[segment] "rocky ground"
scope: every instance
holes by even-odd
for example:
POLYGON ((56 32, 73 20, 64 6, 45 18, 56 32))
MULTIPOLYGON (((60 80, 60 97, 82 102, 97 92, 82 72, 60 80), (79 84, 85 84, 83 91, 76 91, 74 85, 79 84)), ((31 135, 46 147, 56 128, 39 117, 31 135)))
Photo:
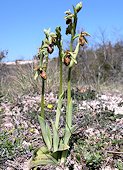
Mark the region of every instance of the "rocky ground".
MULTIPOLYGON (((85 170, 93 169, 108 170, 123 170, 123 94, 117 93, 107 92, 99 94, 93 91, 81 92, 76 91, 73 96, 73 124, 77 124, 77 128, 72 136, 71 141, 71 149, 66 164, 66 168, 78 170, 84 169, 85 170)), ((20 170, 24 169, 24 164, 32 155, 34 149, 42 145, 42 140, 40 128, 37 117, 40 112, 40 95, 18 97, 13 103, 9 101, 6 97, 1 97, 0 102, 1 102, 0 107, 0 149, 0 169, 4 170, 20 170)), ((57 96, 51 92, 45 96, 45 100, 46 119, 48 120, 49 117, 53 119, 55 115, 56 106, 57 100, 57 96)), ((64 126, 65 104, 63 104, 63 109, 62 107, 63 115, 61 118, 61 126, 64 126)), ((43 167, 39 169, 60 169, 60 167, 53 167, 43 167)))

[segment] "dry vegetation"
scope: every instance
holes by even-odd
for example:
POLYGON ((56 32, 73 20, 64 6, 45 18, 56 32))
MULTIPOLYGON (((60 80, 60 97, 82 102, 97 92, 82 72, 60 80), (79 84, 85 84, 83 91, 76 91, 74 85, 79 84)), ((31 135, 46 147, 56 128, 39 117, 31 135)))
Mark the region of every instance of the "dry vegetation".
MULTIPOLYGON (((114 44, 110 42, 104 42, 97 45, 95 49, 84 47, 84 49, 79 52, 78 59, 78 64, 72 71, 72 76, 74 107, 74 116, 73 121, 77 126, 77 131, 72 135, 71 142, 70 154, 67 160, 66 166, 70 169, 99 170, 97 169, 108 170, 123 170, 123 97, 122 93, 123 87, 123 41, 119 41, 114 44)), ((33 64, 19 65, 20 64, 12 65, 7 65, 1 62, 0 67, 0 122, 1 126, 0 131, 0 169, 6 169, 9 167, 19 170, 23 169, 23 163, 31 156, 34 149, 42 145, 42 140, 40 136, 40 127, 37 118, 37 116, 40 111, 40 104, 41 82, 39 78, 36 82, 33 78, 33 64)), ((48 77, 50 77, 47 81, 47 91, 45 109, 47 112, 47 117, 53 117, 55 112, 56 106, 58 86, 57 83, 59 79, 58 67, 59 63, 58 59, 55 58, 49 61, 48 77), (52 104, 50 109, 47 104, 52 104)), ((66 82, 66 76, 64 71, 64 85, 66 82)), ((64 122, 61 119, 61 126, 64 126, 64 122)), ((63 114, 65 109, 65 105, 63 105, 63 114)), ((55 167, 50 167, 50 169, 55 169, 55 167)))
MULTIPOLYGON (((80 86, 88 86, 98 90, 99 89, 103 86, 109 87, 111 85, 110 89, 115 88, 115 86, 120 89, 122 87, 123 79, 123 41, 119 41, 114 44, 114 45, 110 42, 106 42, 101 44, 97 44, 95 49, 91 48, 87 49, 89 48, 84 47, 84 49, 79 52, 78 59, 78 63, 73 70, 72 75, 72 82, 76 87, 80 86)), ((1 95, 5 95, 9 96, 14 97, 14 95, 20 96, 24 94, 29 94, 40 93, 40 89, 41 84, 39 79, 37 83, 33 78, 33 65, 35 64, 11 65, 7 65, 3 63, 0 63, 0 81, 1 95)), ((59 63, 58 58, 55 58, 50 60, 49 64, 48 73, 49 80, 47 80, 47 89, 51 90, 51 86, 55 91, 57 91, 58 85, 57 85, 59 78, 58 68, 59 63)), ((66 71, 64 67, 64 82, 65 84, 67 80, 67 76, 65 74, 66 71)))

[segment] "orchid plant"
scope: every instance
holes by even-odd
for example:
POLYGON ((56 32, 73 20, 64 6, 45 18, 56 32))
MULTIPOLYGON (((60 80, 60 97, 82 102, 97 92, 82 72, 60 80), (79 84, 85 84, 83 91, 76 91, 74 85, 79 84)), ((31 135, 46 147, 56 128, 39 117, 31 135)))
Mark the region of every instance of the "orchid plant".
POLYGON ((35 168, 39 166, 39 165, 56 164, 60 163, 58 164, 64 165, 67 157, 70 146, 69 147, 69 142, 72 134, 75 128, 72 124, 72 108, 71 85, 71 72, 74 65, 75 64, 77 64, 77 57, 80 47, 85 45, 87 42, 86 36, 91 36, 86 32, 81 32, 80 34, 76 34, 76 30, 78 17, 77 16, 82 7, 82 3, 80 2, 74 7, 73 5, 73 13, 69 10, 65 12, 65 18, 67 26, 66 31, 66 35, 71 34, 70 49, 66 51, 63 50, 63 45, 61 31, 61 27, 56 27, 55 32, 56 33, 50 32, 50 29, 46 30, 44 30, 45 35, 45 39, 43 40, 38 53, 38 57, 40 61, 39 65, 35 69, 35 79, 40 76, 42 80, 42 84, 41 105, 41 112, 39 116, 38 117, 44 142, 45 145, 35 150, 33 155, 31 159, 29 161, 29 169, 35 168), (45 83, 47 79, 47 71, 49 54, 53 53, 55 45, 59 50, 60 72, 59 93, 56 114, 55 121, 51 120, 50 121, 51 123, 49 124, 46 122, 45 117, 44 101, 45 97, 45 83), (62 82, 63 82, 62 78, 63 74, 62 72, 63 68, 63 62, 68 68, 68 75, 67 98, 67 105, 66 109, 65 126, 63 130, 63 133, 64 131, 62 138, 59 134, 60 122, 60 117, 62 113, 63 90, 63 86, 62 82), (74 50, 73 48, 73 44, 75 39, 77 39, 77 44, 74 50))

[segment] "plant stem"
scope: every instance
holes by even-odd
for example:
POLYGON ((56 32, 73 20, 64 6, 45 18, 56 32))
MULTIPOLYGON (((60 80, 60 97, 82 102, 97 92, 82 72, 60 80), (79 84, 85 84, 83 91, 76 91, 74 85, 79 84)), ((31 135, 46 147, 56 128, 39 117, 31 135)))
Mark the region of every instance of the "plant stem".
POLYGON ((62 104, 62 97, 61 97, 63 89, 62 88, 63 78, 62 73, 63 75, 62 66, 62 47, 61 42, 59 46, 58 45, 59 53, 60 67, 60 77, 59 92, 59 99, 57 108, 56 115, 55 125, 57 130, 58 130, 60 117, 62 104))
POLYGON ((46 80, 42 79, 42 89, 41 102, 41 116, 44 120, 44 97, 45 85, 45 81, 46 80))
POLYGON ((67 89, 68 87, 67 92, 67 104, 69 104, 71 100, 71 75, 72 67, 70 67, 68 71, 68 85, 67 89))
MULTIPOLYGON (((67 108, 69 106, 71 99, 71 75, 72 67, 70 67, 68 71, 68 77, 67 92, 67 108)), ((68 150, 66 150, 62 152, 61 163, 64 164, 68 153, 68 150)), ((69 114, 67 109, 66 114, 66 129, 70 128, 68 129, 72 128, 67 126, 69 126, 68 122, 69 118, 69 114)), ((73 36, 71 36, 70 49, 71 53, 73 49, 73 36)), ((72 125, 72 121, 70 124, 72 125)), ((70 118, 71 120, 73 119, 71 118, 70 118)), ((71 116, 72 118, 72 115, 71 116)))
POLYGON ((60 85, 59 89, 60 87, 59 92, 59 97, 62 93, 62 84, 63 80, 62 73, 63 75, 62 66, 62 50, 63 49, 59 48, 59 52, 60 64, 60 85))
MULTIPOLYGON (((44 105, 45 99, 44 101, 45 89, 45 81, 46 80, 42 79, 42 89, 41 102, 41 116, 44 120, 45 117, 44 112, 44 105)), ((44 69, 45 73, 47 71, 48 61, 48 54, 44 57, 46 57, 46 64, 45 62, 46 65, 44 69)), ((42 55, 41 62, 41 68, 43 65, 43 59, 44 55, 42 55)))
MULTIPOLYGON (((67 103, 69 106, 69 104, 71 100, 71 75, 72 67, 70 67, 68 71, 68 85, 67 89, 68 87, 67 92, 67 103)), ((73 36, 75 35, 71 35, 70 49, 71 53, 73 50, 73 36)))

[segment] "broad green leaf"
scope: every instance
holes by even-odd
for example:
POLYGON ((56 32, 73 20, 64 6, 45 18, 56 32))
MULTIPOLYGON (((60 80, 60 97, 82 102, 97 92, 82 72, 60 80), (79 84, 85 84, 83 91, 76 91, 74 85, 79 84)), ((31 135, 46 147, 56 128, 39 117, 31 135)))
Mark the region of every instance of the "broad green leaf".
POLYGON ((39 148, 35 150, 34 150, 32 158, 32 160, 36 160, 37 158, 38 156, 39 158, 41 154, 48 154, 49 152, 48 148, 45 146, 43 146, 39 148))
POLYGON ((48 147, 43 146, 41 147, 40 148, 35 150, 32 157, 29 161, 27 165, 29 169, 34 168, 35 168, 40 165, 55 164, 59 163, 57 161, 49 151, 47 148, 48 147))
POLYGON ((65 130, 64 143, 66 146, 69 142, 69 140, 72 134, 71 130, 72 120, 72 98, 67 108, 67 111, 66 115, 67 113, 66 118, 66 126, 65 130))
POLYGON ((39 121, 42 133, 43 138, 45 143, 48 148, 48 150, 51 150, 51 146, 52 147, 50 139, 48 138, 46 126, 44 119, 40 116, 38 116, 39 121))
POLYGON ((69 145, 61 144, 58 149, 58 151, 62 151, 67 150, 71 147, 67 146, 69 145))
POLYGON ((50 128, 48 124, 46 122, 46 129, 48 138, 50 142, 51 148, 52 146, 52 136, 50 128))
POLYGON ((53 165, 58 163, 56 159, 55 159, 49 154, 40 154, 40 156, 35 157, 35 160, 31 160, 30 163, 29 167, 30 165, 30 169, 41 165, 49 165, 47 164, 53 165))
POLYGON ((58 151, 59 139, 58 130, 56 128, 55 123, 51 120, 53 131, 53 152, 54 152, 58 151))
POLYGON ((68 150, 70 147, 69 146, 64 144, 63 140, 61 138, 58 150, 61 151, 68 150))
POLYGON ((56 114, 55 126, 58 131, 59 122, 61 111, 62 104, 63 96, 63 92, 59 97, 58 102, 56 114))
POLYGON ((67 128, 71 128, 72 122, 72 108, 73 110, 72 97, 70 101, 70 102, 67 108, 67 121, 66 119, 67 123, 66 126, 67 128))

